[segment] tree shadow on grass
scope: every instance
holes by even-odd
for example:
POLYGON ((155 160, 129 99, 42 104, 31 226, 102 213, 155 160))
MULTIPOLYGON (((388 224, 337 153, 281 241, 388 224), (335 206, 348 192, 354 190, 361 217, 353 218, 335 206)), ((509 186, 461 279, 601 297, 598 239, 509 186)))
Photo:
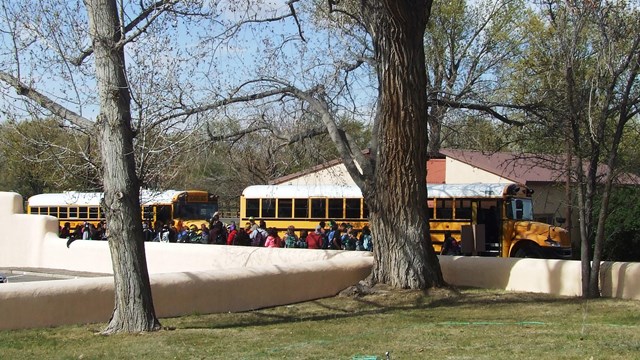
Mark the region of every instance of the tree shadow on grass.
POLYGON ((441 308, 454 309, 464 307, 486 308, 493 306, 501 307, 514 304, 580 304, 583 300, 579 298, 550 296, 546 294, 509 292, 501 290, 493 290, 466 288, 442 288, 423 291, 415 290, 394 290, 382 287, 378 287, 364 293, 358 291, 343 293, 334 297, 275 307, 236 313, 201 315, 196 318, 188 317, 182 318, 176 329, 224 329, 273 325, 306 322, 316 322, 385 314, 403 311, 434 310, 441 308))

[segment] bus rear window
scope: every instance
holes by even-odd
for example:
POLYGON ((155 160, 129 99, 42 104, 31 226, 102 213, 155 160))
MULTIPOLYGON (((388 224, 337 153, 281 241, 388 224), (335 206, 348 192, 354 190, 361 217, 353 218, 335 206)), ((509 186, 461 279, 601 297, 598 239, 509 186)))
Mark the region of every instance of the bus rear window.
POLYGON ((472 217, 472 211, 471 200, 456 200, 455 217, 457 219, 471 219, 472 217))
POLYGON ((439 219, 450 219, 453 217, 453 213, 452 209, 453 205, 453 200, 442 199, 438 199, 436 202, 436 218, 439 219))

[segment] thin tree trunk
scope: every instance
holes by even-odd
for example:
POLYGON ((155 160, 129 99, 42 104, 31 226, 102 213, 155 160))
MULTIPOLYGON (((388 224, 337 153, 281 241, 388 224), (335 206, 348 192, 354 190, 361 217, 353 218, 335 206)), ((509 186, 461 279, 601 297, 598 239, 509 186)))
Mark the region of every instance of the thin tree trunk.
POLYGON ((371 206, 370 220, 375 239, 373 282, 382 282, 398 288, 421 289, 445 285, 438 260, 430 240, 427 215, 426 171, 427 149, 427 108, 425 95, 426 79, 423 37, 432 1, 407 1, 387 0, 375 2, 366 9, 374 43, 379 83, 378 139, 379 143, 376 168, 374 191, 366 195, 371 206))
POLYGON ((139 183, 135 171, 135 163, 133 155, 133 133, 131 127, 130 98, 125 69, 124 50, 118 45, 121 35, 116 0, 84 0, 88 12, 90 32, 93 44, 100 103, 100 113, 97 120, 98 134, 103 165, 104 200, 102 205, 105 210, 109 242, 113 266, 115 287, 115 308, 111 319, 104 333, 152 331, 160 328, 160 324, 155 315, 143 241, 139 197, 139 183))

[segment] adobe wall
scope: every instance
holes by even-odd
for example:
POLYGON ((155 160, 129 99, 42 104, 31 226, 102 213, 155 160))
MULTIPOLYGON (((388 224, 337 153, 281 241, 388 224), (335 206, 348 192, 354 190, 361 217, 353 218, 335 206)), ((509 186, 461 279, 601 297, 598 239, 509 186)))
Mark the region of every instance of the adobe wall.
MULTIPOLYGON (((22 214, 22 200, 19 194, 0 192, 0 236, 0 267, 62 269, 66 270, 112 274, 112 265, 107 241, 76 240, 67 248, 65 239, 58 238, 58 221, 54 217, 22 214)), ((200 271, 280 264, 306 263, 315 261, 370 256, 370 254, 327 250, 309 251, 305 249, 287 249, 283 252, 279 249, 214 245, 165 243, 150 242, 145 244, 149 273, 154 274, 187 271, 200 271)))
MULTIPOLYGON (((581 283, 581 262, 570 260, 556 260, 501 258, 469 257, 440 256, 440 263, 445 281, 456 286, 467 286, 483 288, 494 288, 515 291, 543 293, 565 296, 581 296, 582 292, 581 283)), ((602 262, 600 275, 601 293, 603 297, 640 300, 640 263, 602 262)))
MULTIPOLYGON (((225 246, 148 243, 146 246, 155 308, 159 317, 177 316, 190 314, 248 310, 309 300, 330 296, 368 276, 374 259, 368 253, 295 249, 273 249, 225 246)), ((113 309, 113 279, 105 277, 0 285, 0 329, 12 329, 103 322, 108 320, 113 309)), ((76 241, 67 249, 65 240, 56 238, 57 222, 53 217, 22 214, 22 200, 18 194, 0 193, 0 267, 42 268, 111 273, 111 263, 106 241, 76 241)), ((577 296, 581 294, 579 261, 527 259, 510 259, 440 256, 440 263, 445 280, 453 285, 577 296)), ((640 263, 603 263, 601 278, 603 296, 640 300, 640 263)))
MULTIPOLYGON (((332 296, 363 279, 370 273, 372 257, 353 257, 349 259, 319 261, 304 263, 202 271, 155 274, 150 276, 155 310, 158 317, 172 317, 185 315, 243 311, 294 303, 332 296)), ((23 283, 9 283, 0 285, 0 329, 13 329, 107 322, 114 308, 114 287, 112 277, 100 277, 23 283)))

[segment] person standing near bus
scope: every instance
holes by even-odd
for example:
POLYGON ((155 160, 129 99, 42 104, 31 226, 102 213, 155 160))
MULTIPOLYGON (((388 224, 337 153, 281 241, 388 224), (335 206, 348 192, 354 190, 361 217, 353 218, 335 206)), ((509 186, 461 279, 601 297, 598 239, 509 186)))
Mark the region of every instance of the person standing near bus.
POLYGON ((255 221, 255 220, 253 216, 251 216, 250 218, 249 216, 250 229, 252 232, 258 229, 259 226, 258 225, 255 221))
POLYGON ((227 245, 233 245, 233 241, 238 232, 236 225, 234 221, 232 221, 228 227, 228 234, 226 242, 227 245))
POLYGON ((271 228, 267 230, 268 235, 264 244, 264 247, 271 248, 280 248, 281 246, 281 240, 279 237, 275 228, 271 228))
POLYGON ((232 245, 241 246, 251 246, 251 240, 249 234, 251 231, 251 226, 248 222, 244 229, 242 228, 238 228, 238 230, 232 242, 232 245))
POLYGON ((211 220, 210 226, 209 237, 209 244, 226 244, 226 230, 223 223, 219 220, 219 216, 217 212, 216 212, 211 220))
POLYGON ((150 225, 149 226, 149 221, 144 221, 142 222, 143 232, 143 237, 145 242, 150 242, 154 240, 155 234, 150 225))
POLYGON ((60 229, 59 236, 61 238, 69 238, 71 235, 70 223, 69 222, 65 222, 63 227, 60 229))
POLYGON ((445 236, 444 242, 442 246, 440 254, 443 255, 460 255, 461 253, 460 247, 458 243, 452 236, 450 231, 445 231, 444 238, 445 236))
POLYGON ((317 225, 319 226, 316 226, 315 231, 308 234, 306 239, 307 241, 307 245, 309 249, 322 249, 323 245, 323 240, 322 229, 321 225, 317 225))
POLYGON ((293 225, 290 225, 288 228, 284 237, 284 247, 287 248, 292 248, 296 247, 296 242, 297 244, 298 239, 297 235, 295 233, 295 229, 293 225))
POLYGON ((341 238, 341 234, 338 226, 336 222, 332 220, 330 223, 331 228, 327 234, 326 239, 326 248, 334 250, 341 250, 342 248, 341 238))
POLYGON ((82 231, 82 240, 90 240, 91 238, 91 227, 89 223, 88 222, 84 222, 84 225, 82 231))

